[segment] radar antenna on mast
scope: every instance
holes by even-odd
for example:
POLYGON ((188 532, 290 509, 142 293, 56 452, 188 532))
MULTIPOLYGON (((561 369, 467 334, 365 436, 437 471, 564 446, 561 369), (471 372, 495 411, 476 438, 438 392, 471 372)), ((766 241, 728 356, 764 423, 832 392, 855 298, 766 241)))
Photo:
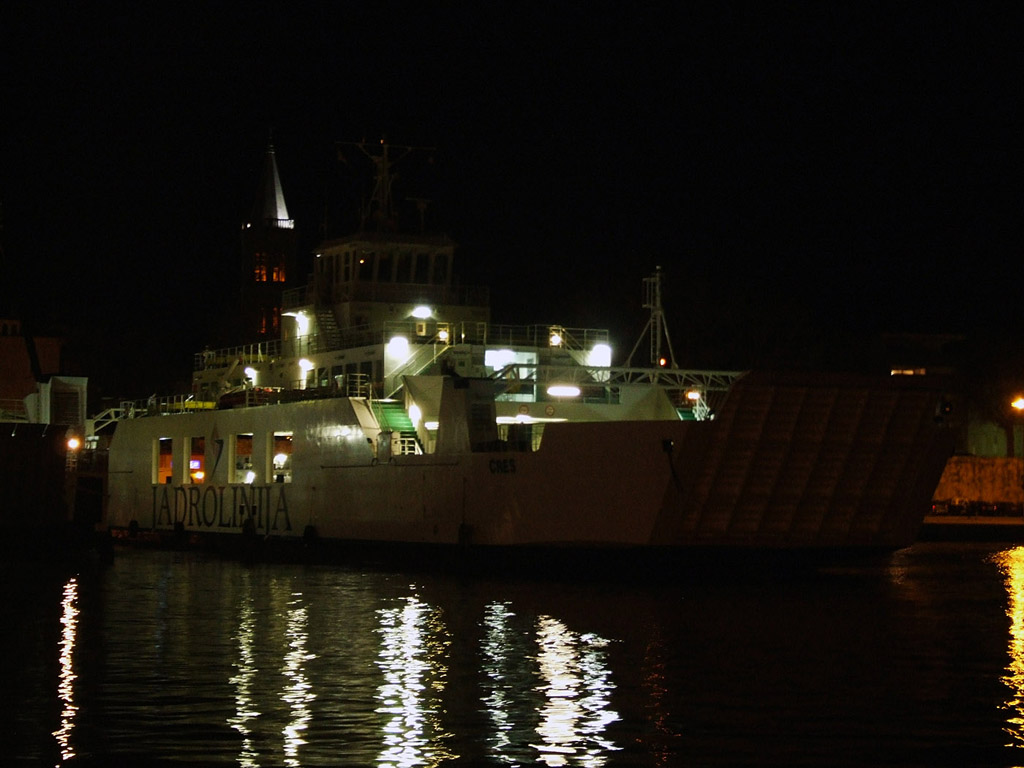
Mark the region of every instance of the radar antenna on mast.
POLYGON ((637 341, 626 362, 626 367, 632 367, 632 360, 645 336, 649 336, 650 346, 650 363, 659 367, 669 367, 674 369, 678 367, 674 355, 661 301, 661 267, 657 265, 655 273, 651 276, 643 279, 645 300, 643 306, 651 310, 651 315, 648 322, 637 341), (662 354, 662 343, 663 337, 669 351, 667 360, 662 354))
POLYGON ((347 162, 341 152, 341 147, 357 147, 374 165, 374 187, 369 200, 364 203, 361 213, 360 229, 365 229, 368 221, 372 221, 378 229, 394 229, 396 225, 396 212, 392 195, 392 186, 396 176, 392 168, 411 151, 431 151, 436 148, 391 144, 383 137, 379 142, 378 148, 364 140, 359 142, 337 142, 340 161, 347 162), (392 156, 392 151, 397 151, 397 156, 392 156))

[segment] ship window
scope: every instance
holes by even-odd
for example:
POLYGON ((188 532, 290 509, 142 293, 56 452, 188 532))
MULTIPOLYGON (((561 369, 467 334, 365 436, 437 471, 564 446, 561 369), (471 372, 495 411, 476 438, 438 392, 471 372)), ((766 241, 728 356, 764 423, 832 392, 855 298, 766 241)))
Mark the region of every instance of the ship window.
POLYGON ((238 483, 252 483, 255 479, 252 460, 253 437, 252 433, 235 434, 232 444, 231 469, 231 482, 238 483))
POLYGON ((191 483, 203 483, 205 480, 205 437, 191 437, 191 444, 188 470, 191 483))
POLYGON ((154 482, 160 484, 171 484, 173 475, 173 438, 160 438, 155 442, 154 451, 154 482))
POLYGON ((443 285, 447 283, 447 276, 446 271, 447 263, 443 258, 439 258, 435 253, 431 258, 432 266, 432 274, 431 283, 437 285, 443 285))
POLYGON ((394 278, 393 271, 394 267, 394 263, 390 258, 390 254, 382 251, 379 255, 378 270, 378 276, 377 278, 379 282, 393 282, 394 278))
POLYGON ((429 282, 430 258, 429 254, 420 253, 415 256, 415 270, 413 282, 420 284, 425 284, 429 282))
POLYGON ((272 473, 273 483, 290 483, 292 479, 292 431, 285 432, 274 432, 273 437, 273 442, 271 454, 272 473))
POLYGON ((363 252, 358 259, 358 279, 361 281, 371 281, 373 276, 373 270, 374 266, 375 254, 368 252, 363 252))
POLYGON ((411 278, 412 260, 412 255, 408 252, 397 254, 396 261, 396 282, 410 282, 411 278))

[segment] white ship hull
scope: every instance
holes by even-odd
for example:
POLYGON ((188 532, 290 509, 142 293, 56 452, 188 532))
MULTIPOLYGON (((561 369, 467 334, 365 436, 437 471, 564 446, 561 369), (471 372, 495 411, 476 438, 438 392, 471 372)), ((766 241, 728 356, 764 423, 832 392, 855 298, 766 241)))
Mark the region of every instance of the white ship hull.
MULTIPOLYGON (((433 453, 388 456, 363 431, 365 400, 346 397, 126 420, 119 424, 110 451, 108 522, 112 528, 229 536, 247 533, 296 540, 313 535, 320 541, 466 546, 484 548, 564 547, 569 548, 730 547, 781 549, 842 548, 897 548, 913 542, 951 447, 948 430, 936 420, 937 393, 921 384, 845 377, 812 380, 749 375, 736 385, 715 421, 662 420, 547 423, 537 450, 508 450, 509 445, 472 446, 461 438, 442 441, 433 453), (179 444, 204 436, 203 482, 158 481, 157 446, 167 436, 179 444), (231 445, 236 435, 252 436, 251 464, 259 470, 244 483, 231 445), (288 433, 292 448, 287 474, 274 474, 271 435, 288 433)), ((438 431, 453 435, 466 428, 466 417, 456 409, 438 431)))

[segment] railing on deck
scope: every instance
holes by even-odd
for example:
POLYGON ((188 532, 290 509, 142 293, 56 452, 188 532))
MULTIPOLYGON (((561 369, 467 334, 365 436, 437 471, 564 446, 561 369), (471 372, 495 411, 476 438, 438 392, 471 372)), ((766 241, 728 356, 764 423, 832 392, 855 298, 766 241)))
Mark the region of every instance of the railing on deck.
POLYGON ((619 402, 619 387, 638 384, 659 387, 667 391, 676 407, 691 412, 694 419, 701 420, 709 418, 724 399, 734 382, 742 376, 743 372, 727 371, 599 367, 587 366, 549 366, 512 363, 495 373, 494 379, 508 383, 505 392, 497 394, 497 400, 513 400, 524 394, 532 394, 538 401, 547 399, 546 388, 554 384, 578 386, 580 390, 579 401, 610 404, 619 402))
POLYGON ((285 291, 282 297, 282 307, 287 310, 321 303, 330 304, 354 301, 400 303, 423 303, 459 306, 487 306, 489 302, 489 288, 485 286, 462 286, 376 282, 341 283, 319 289, 312 283, 285 291))
POLYGON ((11 398, 0 398, 0 421, 28 421, 28 414, 23 400, 11 398))
POLYGON ((363 325, 339 330, 337 334, 339 344, 329 345, 325 337, 316 334, 285 340, 275 340, 248 345, 205 350, 194 356, 194 370, 227 369, 240 367, 281 357, 300 357, 340 349, 345 349, 384 344, 396 336, 404 336, 410 341, 456 344, 481 344, 507 346, 556 346, 572 351, 587 351, 600 343, 609 344, 608 329, 574 328, 548 324, 534 325, 499 325, 476 321, 446 322, 432 320, 422 321, 412 320, 388 321, 376 326, 363 325), (439 335, 443 332, 449 337, 443 342, 439 335))

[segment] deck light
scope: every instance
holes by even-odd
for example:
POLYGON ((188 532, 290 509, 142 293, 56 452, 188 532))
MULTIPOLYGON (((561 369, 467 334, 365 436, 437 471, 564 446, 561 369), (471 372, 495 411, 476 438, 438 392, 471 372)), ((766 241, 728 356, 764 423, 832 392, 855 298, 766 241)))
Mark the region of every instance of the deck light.
POLYGON ((411 313, 412 316, 418 319, 426 319, 432 316, 432 311, 430 307, 423 305, 419 305, 414 308, 411 313))
POLYGON ((686 399, 695 402, 701 400, 701 394, 698 390, 693 389, 686 391, 686 399))
POLYGON ((562 346, 564 339, 564 333, 563 329, 557 326, 549 328, 549 344, 553 347, 558 347, 562 346))
POLYGON ((72 435, 67 441, 67 449, 73 452, 78 450, 81 444, 80 439, 72 435))
POLYGON ((501 349, 497 350, 485 350, 485 365, 495 370, 500 370, 515 361, 515 353, 509 349, 501 349))
POLYGON ((248 378, 249 378, 254 386, 256 382, 257 370, 251 367, 247 367, 243 370, 248 378))
POLYGON ((1019 411, 1024 410, 1024 396, 1019 396, 1011 403, 1011 407, 1019 411))
POLYGON ((409 355, 409 340, 403 336, 394 336, 387 344, 386 353, 389 358, 395 361, 404 361, 409 355))
POLYGON ((409 406, 408 413, 410 419, 414 426, 419 424, 419 423, 422 418, 422 412, 420 408, 414 403, 409 406))
POLYGON ((310 327, 310 318, 302 311, 296 312, 285 312, 281 314, 285 316, 295 317, 296 327, 296 332, 298 336, 304 336, 308 335, 310 327))
POLYGON ((580 388, 574 385, 552 385, 547 388, 547 393, 554 397, 576 397, 580 395, 580 388))
POLYGON ((598 343, 591 350, 588 356, 588 365, 596 367, 609 367, 611 363, 612 350, 608 344, 598 343))

